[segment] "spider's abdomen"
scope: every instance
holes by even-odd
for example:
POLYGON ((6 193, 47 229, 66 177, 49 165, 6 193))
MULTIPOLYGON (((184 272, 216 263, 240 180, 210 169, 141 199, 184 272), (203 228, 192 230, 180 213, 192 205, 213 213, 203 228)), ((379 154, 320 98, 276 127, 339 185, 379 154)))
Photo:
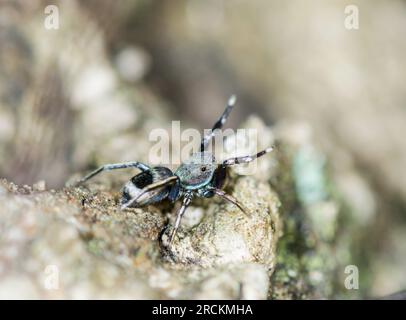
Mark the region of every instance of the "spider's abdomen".
MULTIPOLYGON (((131 178, 132 179, 123 186, 122 192, 121 205, 125 204, 131 200, 139 196, 145 187, 151 184, 167 178, 173 176, 172 170, 164 167, 156 167, 150 170, 142 172, 131 178)), ((142 200, 134 202, 130 207, 139 207, 155 203, 161 201, 167 197, 171 189, 171 186, 164 186, 153 190, 149 191, 146 197, 142 196, 142 200)))

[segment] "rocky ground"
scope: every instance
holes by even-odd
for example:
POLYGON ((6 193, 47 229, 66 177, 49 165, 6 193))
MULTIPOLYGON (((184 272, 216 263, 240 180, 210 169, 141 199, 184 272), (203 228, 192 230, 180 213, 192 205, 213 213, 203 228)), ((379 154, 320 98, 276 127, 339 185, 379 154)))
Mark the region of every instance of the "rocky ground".
MULTIPOLYGON (((48 190, 43 181, 30 186, 18 186, 5 180, 1 180, 0 197, 0 257, 1 297, 24 298, 129 298, 212 299, 323 298, 336 296, 343 288, 335 283, 340 280, 336 275, 347 258, 350 243, 341 243, 337 233, 340 214, 340 202, 331 196, 320 156, 308 144, 288 151, 282 144, 274 153, 260 159, 256 174, 243 176, 232 170, 226 190, 241 201, 249 209, 250 215, 246 215, 237 208, 218 199, 196 200, 186 212, 173 246, 168 246, 168 236, 175 218, 173 212, 178 206, 166 202, 144 208, 119 210, 120 186, 132 172, 105 173, 83 186, 77 187, 70 186, 80 175, 74 175, 62 190, 48 190), (297 170, 290 165, 296 161, 297 170)), ((250 127, 256 126, 266 143, 274 138, 271 131, 257 118, 251 118, 246 125, 250 127)))
MULTIPOLYGON (((404 135, 404 67, 405 37, 401 37, 406 14, 403 1, 356 1, 363 18, 360 30, 351 32, 342 27, 344 3, 339 0, 329 2, 314 0, 304 7, 301 2, 261 1, 227 3, 219 1, 121 1, 119 6, 107 0, 65 1, 58 4, 61 26, 57 31, 44 28, 44 11, 47 1, 2 1, 0 7, 0 262, 0 298, 215 298, 270 299, 351 298, 383 296, 405 288, 405 233, 404 135), (103 174, 79 188, 71 184, 90 170, 106 163, 136 160, 148 163, 152 144, 150 134, 156 127, 171 132, 171 120, 182 120, 182 128, 210 128, 231 92, 237 94, 238 102, 226 125, 232 128, 244 127, 257 129, 260 150, 276 143, 277 150, 259 160, 256 174, 242 177, 233 169, 226 190, 241 200, 252 213, 249 218, 232 206, 216 199, 194 201, 186 214, 174 245, 169 248, 166 242, 179 204, 164 203, 140 209, 119 210, 120 187, 136 172, 130 170, 103 174), (345 267, 355 264, 359 269, 359 290, 346 290, 345 285, 345 267)), ((171 154, 178 154, 181 147, 172 141, 171 154)))

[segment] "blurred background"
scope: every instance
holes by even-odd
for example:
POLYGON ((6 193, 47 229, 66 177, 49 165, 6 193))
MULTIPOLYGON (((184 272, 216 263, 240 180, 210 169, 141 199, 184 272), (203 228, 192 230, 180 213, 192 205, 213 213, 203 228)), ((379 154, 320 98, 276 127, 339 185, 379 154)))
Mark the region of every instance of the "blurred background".
POLYGON ((293 143, 310 139, 326 157, 333 181, 345 201, 355 209, 359 232, 351 233, 358 245, 357 260, 365 262, 363 297, 384 296, 406 288, 406 144, 406 59, 406 1, 398 0, 351 1, 331 0, 204 0, 72 0, 66 1, 0 0, 0 176, 19 184, 32 184, 44 179, 48 188, 61 188, 71 175, 102 163, 137 159, 146 161, 145 146, 149 145, 147 132, 156 127, 170 126, 170 120, 180 120, 198 129, 209 128, 230 94, 237 93, 239 101, 227 125, 234 128, 254 112, 281 137, 293 143), (346 5, 355 5, 359 10, 359 29, 348 30, 344 25, 346 5), (59 12, 59 29, 47 29, 43 24, 48 15, 44 11, 48 4, 56 5, 59 12))

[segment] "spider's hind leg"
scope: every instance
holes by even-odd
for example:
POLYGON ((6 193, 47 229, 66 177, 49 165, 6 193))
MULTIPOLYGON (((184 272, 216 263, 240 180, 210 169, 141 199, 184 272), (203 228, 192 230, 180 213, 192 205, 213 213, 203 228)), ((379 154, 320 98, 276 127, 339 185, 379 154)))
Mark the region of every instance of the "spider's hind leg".
POLYGON ((97 175, 98 174, 104 171, 108 171, 112 170, 130 168, 137 168, 141 170, 141 171, 145 171, 150 170, 150 167, 142 163, 138 162, 123 162, 125 163, 108 164, 104 165, 93 171, 78 181, 77 184, 81 184, 97 175))

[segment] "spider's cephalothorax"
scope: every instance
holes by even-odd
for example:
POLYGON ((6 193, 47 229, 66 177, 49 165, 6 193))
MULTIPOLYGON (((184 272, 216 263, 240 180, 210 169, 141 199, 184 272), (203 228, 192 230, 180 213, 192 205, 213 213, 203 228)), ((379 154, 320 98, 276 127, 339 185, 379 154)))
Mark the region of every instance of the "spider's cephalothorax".
POLYGON ((182 198, 182 205, 178 212, 175 224, 170 239, 170 245, 173 241, 182 217, 194 196, 209 198, 217 195, 239 207, 245 214, 247 211, 238 200, 221 190, 224 184, 227 173, 227 167, 231 165, 251 162, 255 159, 271 151, 274 148, 268 148, 254 155, 239 157, 228 159, 219 164, 216 163, 214 155, 206 151, 208 144, 213 137, 216 129, 220 129, 224 124, 236 101, 235 96, 232 96, 229 100, 225 110, 208 135, 203 138, 200 147, 200 152, 194 153, 173 172, 169 169, 165 167, 149 167, 148 165, 138 162, 130 162, 105 165, 92 172, 79 181, 80 183, 89 179, 103 171, 134 167, 142 171, 126 183, 122 190, 121 207, 123 209, 131 207, 140 207, 159 202, 165 199, 168 199, 173 202, 182 198))

